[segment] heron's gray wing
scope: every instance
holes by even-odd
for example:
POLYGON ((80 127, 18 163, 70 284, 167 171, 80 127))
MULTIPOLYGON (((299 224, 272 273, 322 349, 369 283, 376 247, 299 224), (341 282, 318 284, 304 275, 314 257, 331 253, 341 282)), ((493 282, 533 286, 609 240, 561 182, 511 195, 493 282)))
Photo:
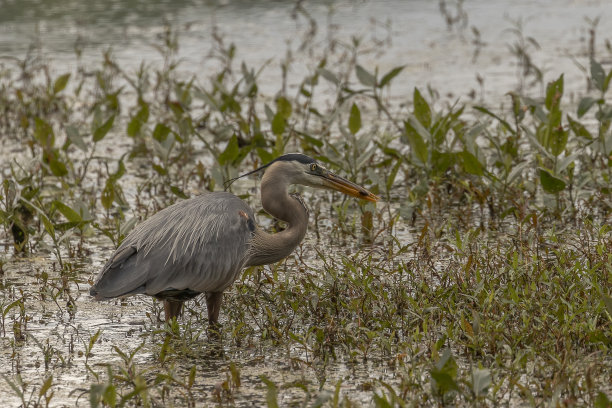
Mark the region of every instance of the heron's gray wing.
POLYGON ((90 292, 98 299, 110 298, 138 293, 154 295, 170 289, 202 292, 223 290, 233 282, 243 267, 254 227, 252 210, 241 200, 229 193, 220 192, 206 194, 180 202, 157 213, 139 225, 124 241, 99 274, 90 292))

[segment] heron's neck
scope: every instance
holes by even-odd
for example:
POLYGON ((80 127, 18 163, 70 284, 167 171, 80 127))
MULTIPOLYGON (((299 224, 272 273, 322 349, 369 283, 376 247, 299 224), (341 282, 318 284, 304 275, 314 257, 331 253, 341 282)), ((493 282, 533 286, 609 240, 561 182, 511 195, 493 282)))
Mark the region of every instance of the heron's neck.
POLYGON ((288 223, 287 229, 275 234, 269 234, 258 228, 256 230, 252 241, 250 255, 246 265, 252 266, 268 264, 277 262, 287 257, 299 244, 303 239, 306 233, 308 221, 308 213, 302 204, 295 198, 289 195, 287 191, 289 184, 283 177, 267 177, 263 177, 261 187, 262 206, 270 215, 288 223))

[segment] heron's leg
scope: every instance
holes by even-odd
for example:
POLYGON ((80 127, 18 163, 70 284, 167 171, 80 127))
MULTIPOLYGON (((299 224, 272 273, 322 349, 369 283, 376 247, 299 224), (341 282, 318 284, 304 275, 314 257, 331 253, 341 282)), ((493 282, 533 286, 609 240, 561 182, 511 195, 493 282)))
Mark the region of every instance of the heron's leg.
POLYGON ((206 299, 208 315, 209 323, 210 326, 216 328, 219 326, 218 321, 219 314, 221 306, 223 296, 223 292, 206 292, 206 299))
POLYGON ((183 303, 182 301, 168 300, 164 300, 165 321, 168 322, 174 317, 177 318, 182 315, 182 309, 183 303))

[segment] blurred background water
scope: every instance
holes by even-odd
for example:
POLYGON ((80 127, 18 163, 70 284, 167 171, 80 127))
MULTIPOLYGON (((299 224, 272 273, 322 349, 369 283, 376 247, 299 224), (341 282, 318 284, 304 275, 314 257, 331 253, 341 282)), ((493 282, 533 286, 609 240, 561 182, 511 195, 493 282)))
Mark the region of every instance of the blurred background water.
POLYGON ((467 0, 457 9, 457 2, 445 1, 448 15, 458 19, 449 26, 440 8, 440 2, 428 0, 311 1, 305 2, 263 0, 259 1, 169 1, 111 0, 96 2, 67 1, 0 0, 0 59, 23 58, 34 44, 38 53, 51 60, 59 72, 73 69, 76 63, 75 48, 80 50, 83 64, 97 64, 102 58, 103 51, 110 49, 122 66, 134 69, 143 61, 155 63, 162 59, 155 47, 168 24, 179 33, 181 69, 204 76, 214 62, 210 57, 214 33, 220 34, 227 43, 233 42, 237 48, 237 59, 257 68, 271 60, 262 77, 263 86, 276 84, 281 74, 280 62, 290 51, 293 59, 289 71, 298 77, 319 61, 300 47, 307 41, 322 48, 331 41, 350 42, 353 36, 371 44, 371 51, 359 56, 359 63, 372 71, 376 66, 382 74, 397 65, 407 65, 393 89, 402 97, 416 86, 430 85, 452 98, 471 96, 490 101, 503 100, 503 94, 517 85, 517 61, 508 50, 519 38, 510 29, 519 27, 524 36, 536 39, 540 48, 532 47, 533 62, 543 70, 546 82, 565 72, 567 91, 584 90, 585 80, 579 65, 588 66, 590 29, 594 28, 597 56, 604 65, 612 60, 612 51, 608 49, 612 31, 612 5, 606 0, 545 0, 541 1, 467 0))

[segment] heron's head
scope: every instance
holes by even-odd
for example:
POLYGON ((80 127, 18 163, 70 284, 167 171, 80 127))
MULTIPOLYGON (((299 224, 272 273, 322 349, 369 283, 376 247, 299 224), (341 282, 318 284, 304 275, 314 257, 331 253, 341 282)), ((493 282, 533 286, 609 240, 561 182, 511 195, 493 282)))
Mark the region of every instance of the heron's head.
POLYGON ((364 200, 375 202, 379 199, 379 197, 360 186, 331 172, 311 157, 301 154, 294 153, 280 156, 271 162, 255 170, 249 174, 265 169, 266 173, 265 178, 284 179, 287 184, 299 184, 319 188, 331 189, 364 200))

